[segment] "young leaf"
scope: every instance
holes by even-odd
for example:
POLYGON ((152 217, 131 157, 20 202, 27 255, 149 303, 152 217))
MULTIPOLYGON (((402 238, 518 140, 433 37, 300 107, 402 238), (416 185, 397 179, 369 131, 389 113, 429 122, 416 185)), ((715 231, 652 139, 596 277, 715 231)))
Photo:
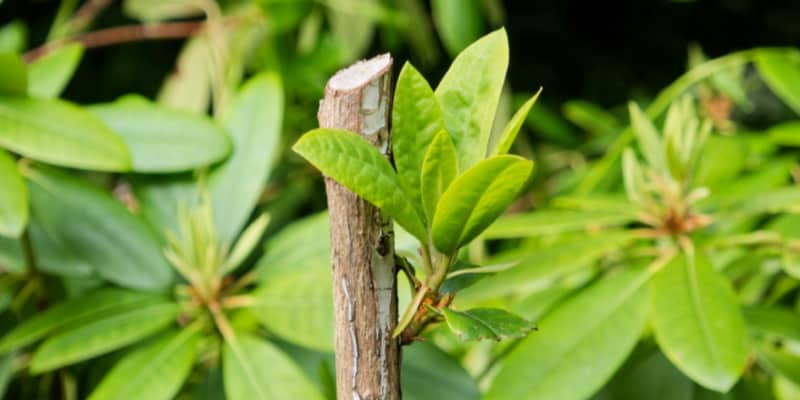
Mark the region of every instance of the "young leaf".
POLYGON ((431 8, 433 19, 443 44, 451 56, 455 56, 470 44, 474 42, 484 30, 483 23, 481 6, 479 0, 431 0, 431 8))
POLYGON ((60 243, 77 258, 92 266, 98 275, 110 281, 126 287, 143 290, 163 290, 170 286, 173 280, 173 272, 162 253, 161 244, 146 224, 127 210, 123 204, 104 192, 80 180, 48 168, 30 167, 23 173, 28 178, 32 213, 32 217, 52 239, 60 243))
POLYGON ((604 278, 570 299, 545 316, 539 323, 539 331, 526 337, 505 359, 502 368, 486 394, 485 399, 553 399, 566 400, 587 398, 608 380, 629 354, 640 337, 647 320, 646 283, 649 275, 645 270, 629 270, 604 278))
POLYGON ((27 225, 29 216, 27 188, 22 177, 19 173, 15 160, 6 152, 0 149, 0 188, 4 188, 0 192, 0 236, 17 237, 21 234, 27 225))
POLYGON ((727 280, 713 269, 705 255, 698 251, 696 257, 678 255, 653 278, 651 286, 651 320, 656 341, 669 359, 684 373, 700 384, 711 389, 724 392, 732 387, 744 369, 748 358, 747 336, 743 318, 738 306, 736 296, 727 280))
POLYGON ((284 103, 282 85, 279 76, 269 73, 258 75, 246 82, 235 99, 230 113, 226 116, 224 124, 233 139, 234 147, 232 154, 223 164, 212 170, 208 178, 208 189, 211 195, 215 226, 221 240, 232 242, 245 225, 255 206, 277 158, 280 154, 280 142, 284 103))
POLYGON ((94 357, 130 344, 149 336, 174 322, 180 310, 177 304, 170 302, 162 302, 104 316, 58 334, 46 340, 34 353, 31 359, 30 368, 32 375, 44 372, 94 357))
POLYGON ((258 244, 270 220, 269 214, 263 214, 254 221, 245 229, 222 267, 222 274, 226 275, 242 264, 245 260, 252 252, 258 244))
POLYGON ((641 206, 646 204, 644 190, 643 173, 640 165, 632 149, 628 148, 623 152, 622 167, 624 187, 629 200, 633 203, 641 206))
POLYGON ((478 308, 465 311, 457 311, 447 308, 442 310, 445 319, 450 330, 463 341, 481 340, 488 339, 499 341, 504 339, 525 337, 531 331, 535 329, 530 322, 505 310, 489 308, 478 308))
POLYGON ((59 97, 76 70, 83 54, 83 47, 78 43, 72 43, 56 49, 31 63, 28 71, 30 79, 28 92, 31 96, 46 99, 51 99, 59 97))
POLYGON ((755 60, 755 64, 761 76, 773 92, 785 102, 785 103, 800 116, 800 53, 795 49, 788 50, 768 49, 763 49, 758 51, 755 60))
POLYGON ((161 300, 160 296, 147 293, 136 292, 119 289, 103 288, 74 300, 59 304, 43 312, 36 315, 16 326, 0 340, 0 354, 28 345, 59 329, 69 326, 74 326, 84 322, 98 319, 103 315, 120 313, 126 310, 137 308, 161 300))
POLYGON ((118 362, 103 379, 89 397, 89 400, 126 399, 140 398, 154 400, 168 400, 174 398, 190 373, 197 354, 197 346, 201 337, 197 329, 187 329, 170 331, 153 343, 149 343, 129 353, 118 362))
POLYGON ((307 133, 293 146, 293 150, 305 158, 323 173, 354 192, 387 213, 401 226, 421 241, 426 241, 425 227, 417 210, 410 202, 410 198, 389 162, 372 146, 352 132, 330 129, 316 129, 307 133))
POLYGON ((531 109, 537 100, 543 88, 540 88, 532 97, 523 104, 508 122, 501 134, 495 148, 491 153, 491 155, 500 155, 507 154, 515 140, 520 129, 527 117, 531 109))
POLYGON ((30 158, 61 166, 102 171, 128 171, 131 166, 130 154, 123 140, 104 124, 89 113, 69 103, 56 100, 45 100, 29 98, 0 96, 0 146, 30 158))
POLYGON ((434 216, 437 205, 440 198, 458 174, 457 165, 457 156, 455 147, 447 131, 441 130, 435 137, 433 141, 428 148, 422 163, 421 180, 422 203, 424 211, 427 217, 428 221, 432 221, 434 216))
POLYGON ((667 167, 663 144, 659 133, 649 118, 639 107, 636 103, 632 102, 629 105, 629 109, 632 128, 637 137, 640 149, 651 167, 660 172, 667 172, 667 167))
POLYGON ((146 173, 186 171, 204 166, 220 160, 229 154, 231 145, 225 131, 208 118, 187 112, 160 107, 146 99, 135 95, 128 95, 114 102, 90 106, 90 111, 123 138, 131 152, 133 171, 146 173))
POLYGON ((515 198, 528 178, 533 168, 533 162, 515 156, 505 155, 495 157, 482 161, 455 179, 439 200, 432 225, 432 239, 434 244, 440 251, 449 254, 461 246, 471 241, 495 220, 515 198))
POLYGON ((223 367, 225 391, 226 397, 230 400, 275 399, 295 399, 322 400, 322 396, 294 362, 285 354, 269 342, 246 334, 237 333, 235 338, 225 341, 223 353, 223 367))
POLYGON ((459 157, 459 170, 465 171, 483 158, 486 153, 492 124, 504 82, 509 59, 508 40, 505 30, 500 29, 485 36, 472 44, 458 55, 436 89, 435 93, 443 112, 446 130, 452 135, 459 157))
POLYGON ((406 63, 400 73, 397 84, 392 109, 392 149, 397 172, 406 190, 421 210, 423 202, 420 190, 420 177, 424 158, 431 143, 440 131, 444 130, 444 122, 442 112, 433 91, 423 76, 410 64, 406 63))
POLYGON ((20 56, 14 53, 0 52, 0 71, 4 71, 0 77, 0 95, 6 95, 25 96, 27 92, 28 78, 26 67, 20 56))

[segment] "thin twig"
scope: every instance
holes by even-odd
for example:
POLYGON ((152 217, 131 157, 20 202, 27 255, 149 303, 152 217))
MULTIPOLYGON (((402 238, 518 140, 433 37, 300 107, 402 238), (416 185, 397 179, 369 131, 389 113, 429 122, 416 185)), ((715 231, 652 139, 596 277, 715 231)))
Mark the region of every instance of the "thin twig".
POLYGON ((31 50, 24 55, 24 59, 28 64, 52 51, 71 43, 80 43, 86 48, 94 48, 126 43, 150 40, 186 38, 193 35, 205 26, 205 21, 190 21, 186 22, 173 22, 141 25, 137 24, 104 29, 49 43, 31 50))
POLYGON ((74 34, 75 33, 84 31, 95 19, 102 11, 112 4, 112 0, 88 0, 77 10, 69 23, 69 32, 74 34))

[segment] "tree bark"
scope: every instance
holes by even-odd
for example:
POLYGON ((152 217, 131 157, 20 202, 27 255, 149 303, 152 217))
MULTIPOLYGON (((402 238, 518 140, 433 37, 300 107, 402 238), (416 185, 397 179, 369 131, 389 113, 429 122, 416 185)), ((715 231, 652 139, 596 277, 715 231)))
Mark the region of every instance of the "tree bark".
MULTIPOLYGON (((325 178, 330 219, 335 325, 337 399, 400 399, 400 356, 399 342, 391 337, 397 321, 396 267, 394 260, 394 241, 391 221, 376 208, 329 178, 325 178)), ((362 61, 340 71, 329 80, 319 109, 318 118, 321 127, 350 130, 357 133, 391 159, 389 128, 389 112, 391 105, 391 55, 385 54, 366 61, 362 61)))

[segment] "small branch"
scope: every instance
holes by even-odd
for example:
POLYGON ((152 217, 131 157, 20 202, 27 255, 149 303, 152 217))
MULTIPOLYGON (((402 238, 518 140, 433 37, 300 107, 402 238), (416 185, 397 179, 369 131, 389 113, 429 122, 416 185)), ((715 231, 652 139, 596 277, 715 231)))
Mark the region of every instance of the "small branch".
POLYGON ((205 26, 205 21, 191 21, 187 22, 175 22, 140 25, 130 25, 105 29, 87 33, 63 40, 45 44, 26 53, 23 57, 26 63, 30 63, 52 51, 71 43, 81 43, 86 49, 140 41, 166 39, 179 39, 191 36, 205 26))
POLYGON ((88 0, 76 11, 70 23, 71 26, 69 27, 70 33, 80 32, 86 29, 102 11, 112 4, 112 0, 88 0))

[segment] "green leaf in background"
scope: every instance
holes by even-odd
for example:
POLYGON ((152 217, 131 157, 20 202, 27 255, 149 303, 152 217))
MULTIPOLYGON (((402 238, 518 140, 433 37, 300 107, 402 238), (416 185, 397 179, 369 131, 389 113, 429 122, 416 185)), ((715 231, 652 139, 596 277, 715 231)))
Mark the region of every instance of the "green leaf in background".
POLYGON ((156 0, 124 0, 122 7, 126 15, 132 18, 147 22, 152 22, 178 18, 188 18, 202 15, 204 11, 204 7, 203 3, 192 0, 174 0, 167 2, 156 0))
POLYGON ((20 240, 0 235, 0 273, 23 274, 26 269, 26 263, 24 257, 22 246, 22 242, 20 240))
POLYGON ((162 253, 161 245, 155 235, 142 220, 128 211, 123 204, 104 192, 78 179, 48 168, 30 167, 24 173, 28 179, 31 198, 32 217, 50 237, 60 243, 78 258, 91 265, 98 275, 107 280, 126 287, 143 290, 165 290, 173 281, 174 273, 162 253))
POLYGON ((433 220, 438 202, 441 197, 458 174, 457 156, 455 147, 449 134, 445 131, 441 130, 430 144, 422 162, 420 183, 423 208, 429 222, 433 220))
POLYGON ((321 400, 322 396, 294 362, 285 354, 269 342, 246 334, 238 333, 234 339, 225 341, 223 353, 223 369, 226 395, 229 400, 278 399, 288 399, 321 400))
POLYGON ((36 266, 38 270, 64 278, 68 277, 77 278, 88 278, 97 277, 93 266, 88 262, 73 251, 68 244, 61 241, 60 237, 56 234, 52 234, 43 228, 36 220, 32 220, 27 228, 35 255, 36 266))
POLYGON ((12 53, 0 52, 0 70, 4 72, 0 76, 0 94, 5 95, 10 95, 23 96, 27 94, 28 80, 28 75, 25 64, 19 55, 12 53))
POLYGON ((80 298, 59 304, 26 320, 14 328, 0 339, 0 354, 28 345, 57 330, 76 325, 86 321, 95 320, 106 314, 113 314, 140 307, 160 300, 160 297, 147 293, 136 292, 113 288, 104 288, 93 292, 80 298))
POLYGON ((469 46, 457 56, 436 89, 435 93, 444 114, 446 130, 452 136, 459 154, 459 170, 465 171, 483 158, 486 153, 494 117, 504 82, 509 60, 508 40, 505 30, 500 29, 483 37, 469 46))
POLYGON ((761 76, 765 82, 776 95, 780 98, 796 113, 800 116, 800 51, 793 49, 761 49, 756 55, 755 60, 755 64, 761 76))
POLYGON ((56 49, 37 59, 29 65, 28 73, 30 78, 28 92, 32 96, 47 99, 57 98, 68 84, 79 64, 83 53, 83 47, 78 43, 72 43, 56 49))
POLYGON ((736 214, 745 215, 750 215, 766 213, 792 212, 797 213, 800 209, 800 186, 786 186, 770 190, 760 191, 757 196, 749 196, 744 198, 735 205, 735 207, 731 207, 731 211, 736 214))
POLYGON ((404 400, 477 400, 481 398, 480 391, 475 380, 464 369, 459 362, 433 344, 419 341, 403 348, 403 359, 401 373, 402 394, 404 400))
POLYGON ((159 92, 157 98, 157 103, 173 108, 187 111, 197 114, 206 114, 211 98, 211 69, 210 61, 212 56, 211 51, 210 40, 207 35, 196 35, 187 40, 177 59, 174 72, 168 75, 159 92))
POLYGON ((479 0, 431 0, 431 6, 434 22, 438 31, 443 44, 451 56, 455 56, 478 38, 484 30, 484 26, 481 7, 479 0))
POLYGON ((401 226, 421 241, 426 241, 425 228, 422 219, 417 210, 409 201, 410 197, 403 187, 397 175, 388 161, 374 147, 352 132, 329 129, 316 129, 307 133, 296 142, 293 149, 325 174, 373 204, 388 214, 401 226))
POLYGON ((133 193, 139 204, 139 212, 157 234, 158 238, 164 241, 166 231, 179 232, 179 220, 181 203, 189 211, 198 206, 201 200, 201 194, 198 188, 198 182, 192 173, 170 175, 133 175, 129 177, 133 193))
POLYGON ((175 322, 180 310, 177 304, 170 302, 160 302, 104 316, 84 323, 78 326, 60 333, 44 341, 33 354, 30 364, 31 373, 36 374, 54 369, 94 357, 125 346, 149 336, 175 322))
POLYGON ((629 107, 632 128, 638 140, 640 150, 651 167, 660 172, 667 172, 667 165, 665 157, 664 149, 660 134, 653 124, 650 119, 639 107, 636 103, 630 102, 629 107))
POLYGON ((456 249, 472 240, 494 221, 508 206, 520 191, 527 180, 533 168, 533 162, 515 156, 505 155, 495 157, 482 161, 455 179, 442 196, 438 204, 432 226, 432 241, 437 248, 446 254, 450 254, 456 249))
POLYGON ((597 136, 616 136, 623 128, 616 117, 596 104, 583 100, 572 100, 564 103, 562 107, 562 111, 566 119, 590 133, 597 136))
POLYGON ((270 219, 269 214, 263 214, 255 220, 244 230, 229 254, 222 268, 222 274, 225 275, 231 272, 243 263, 260 242, 260 240, 269 223, 270 219))
POLYGON ((697 186, 708 186, 713 188, 717 186, 726 186, 736 178, 741 172, 745 165, 746 156, 748 151, 748 145, 737 137, 713 135, 708 140, 699 159, 699 163, 697 170, 694 174, 694 181, 697 186))
POLYGON ((463 341, 483 340, 487 339, 499 341, 512 338, 522 338, 535 328, 530 322, 505 310, 492 308, 477 308, 464 311, 458 311, 447 308, 442 310, 446 322, 451 331, 463 341))
POLYGON ((126 355, 114 366, 90 395, 88 400, 107 400, 114 399, 123 400, 137 398, 152 400, 166 400, 173 399, 190 373, 197 354, 197 348, 200 337, 196 329, 187 328, 180 331, 170 331, 156 341, 146 344, 126 355))
POLYGON ((738 379, 745 367, 748 356, 747 334, 744 322, 735 294, 727 280, 713 269, 707 257, 698 251, 695 257, 679 255, 655 275, 651 285, 651 318, 655 339, 666 356, 684 373, 703 386, 722 392, 729 390, 738 379))
POLYGON ((15 354, 12 353, 0 356, 0 397, 5 397, 7 387, 9 383, 12 379, 15 372, 14 365, 15 354))
POLYGON ((800 147, 800 121, 790 121, 770 127, 767 133, 771 142, 779 146, 796 147, 800 147))
POLYGON ((647 394, 647 400, 690 400, 701 398, 695 395, 695 390, 693 382, 675 368, 665 356, 659 352, 655 352, 633 365, 620 376, 615 377, 608 386, 610 398, 614 400, 641 400, 643 395, 647 394))
POLYGON ((580 211, 549 209, 537 209, 536 211, 520 214, 515 214, 502 216, 486 230, 482 236, 487 239, 499 239, 553 235, 570 232, 591 231, 598 231, 627 224, 636 220, 634 215, 609 211, 580 211))
POLYGON ((128 171, 131 167, 131 158, 123 139, 91 114, 74 105, 62 101, 15 97, 0 96, 0 147, 33 159, 61 166, 102 171, 128 171))
POLYGON ((540 88, 532 97, 523 104, 508 122, 501 133, 496 146, 490 155, 502 155, 508 153, 516 138, 520 129, 525 121, 531 109, 537 100, 543 88, 540 88))
POLYGON ((374 34, 374 22, 371 13, 381 4, 376 0, 335 0, 328 2, 333 5, 327 14, 331 30, 341 49, 342 55, 341 63, 345 64, 361 57, 371 44, 374 34))
POLYGON ((398 174, 406 190, 422 211, 422 202, 420 189, 420 177, 423 166, 423 161, 429 146, 439 132, 444 130, 444 122, 442 112, 433 91, 423 76, 411 65, 411 64, 406 63, 400 73, 395 90, 394 100, 392 106, 392 145, 393 155, 398 174))
POLYGON ((192 114, 184 111, 174 110, 159 106, 142 97, 129 95, 110 103, 91 106, 90 111, 123 138, 131 152, 133 171, 146 173, 183 171, 198 168, 221 160, 230 153, 231 144, 224 130, 219 127, 209 118, 192 114))
POLYGON ((17 19, 0 27, 0 52, 20 53, 24 51, 27 46, 28 35, 28 31, 27 27, 23 21, 17 19))
POLYGON ((27 225, 29 213, 28 210, 28 200, 27 189, 24 181, 18 170, 15 160, 6 152, 0 149, 0 188, 3 188, 0 192, 0 235, 10 237, 19 237, 27 225))
POLYGON ((223 121, 233 140, 234 149, 230 157, 221 165, 213 169, 208 178, 208 189, 211 196, 215 227, 221 240, 231 243, 243 228, 256 205, 276 160, 280 155, 280 140, 284 107, 283 90, 280 78, 273 73, 264 73, 250 79, 239 92, 229 113, 223 121))
POLYGON ((629 269, 603 279, 574 296, 546 315, 538 324, 539 330, 522 341, 506 358, 500 371, 486 394, 485 399, 553 399, 566 400, 587 398, 606 382, 627 357, 640 337, 647 320, 647 280, 650 276, 648 271, 640 269, 629 269))

